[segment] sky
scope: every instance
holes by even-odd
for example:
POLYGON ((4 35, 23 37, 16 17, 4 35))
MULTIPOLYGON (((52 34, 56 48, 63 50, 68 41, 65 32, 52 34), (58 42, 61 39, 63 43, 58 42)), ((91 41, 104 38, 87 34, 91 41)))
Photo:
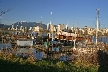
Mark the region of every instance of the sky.
POLYGON ((108 7, 107 9, 108 5, 108 0, 0 0, 0 11, 8 9, 13 9, 0 17, 1 22, 5 24, 10 25, 16 22, 23 21, 31 22, 35 22, 39 23, 42 19, 42 22, 45 24, 50 23, 50 19, 52 22, 52 23, 56 25, 61 24, 67 24, 68 21, 68 26, 71 27, 73 26, 73 23, 75 27, 82 27, 86 26, 91 27, 95 27, 97 13, 96 9, 99 8, 100 10, 100 17, 99 19, 100 23, 100 27, 108 27, 108 7), (51 14, 52 11, 52 16, 51 14))

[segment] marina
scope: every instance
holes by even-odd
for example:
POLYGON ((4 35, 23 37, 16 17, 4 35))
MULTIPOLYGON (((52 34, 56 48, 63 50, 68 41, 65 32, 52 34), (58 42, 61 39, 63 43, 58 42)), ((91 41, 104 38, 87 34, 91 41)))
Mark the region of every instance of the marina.
MULTIPOLYGON (((90 28, 86 26, 83 28, 79 28, 78 26, 74 27, 74 23, 72 28, 68 27, 68 20, 66 25, 62 24, 54 25, 52 22, 52 13, 51 11, 51 16, 50 23, 47 24, 47 28, 42 27, 42 21, 39 23, 38 22, 38 26, 35 26, 36 22, 25 22, 23 21, 15 23, 18 25, 13 24, 12 23, 11 28, 6 28, 8 29, 2 28, 0 31, 0 58, 1 62, 3 57, 4 60, 8 60, 13 61, 10 59, 14 59, 16 58, 15 62, 17 63, 21 63, 22 66, 25 63, 27 63, 27 65, 31 64, 37 66, 39 65, 40 66, 42 65, 43 67, 46 65, 49 64, 49 68, 52 64, 54 67, 60 67, 64 66, 64 68, 66 67, 65 65, 67 62, 67 69, 69 69, 68 65, 74 67, 79 68, 79 70, 82 66, 82 71, 84 66, 86 72, 86 68, 87 68, 94 65, 95 66, 97 67, 106 66, 108 65, 108 29, 99 29, 99 17, 100 11, 97 7, 96 12, 97 10, 96 24, 96 28, 90 28), (19 26, 23 24, 28 24, 26 23, 34 24, 34 26, 33 27, 19 26), (38 63, 39 61, 41 63, 39 64, 38 63), (45 65, 43 64, 45 63, 45 65), (55 65, 53 65, 54 63, 55 65), (36 63, 37 62, 37 65, 36 63), (102 62, 104 63, 101 63, 102 62), (60 65, 62 66, 59 66, 60 65)), ((42 17, 40 18, 42 19, 42 17)), ((47 66, 46 67, 47 69, 47 66)))
POLYGON ((108 0, 4 0, 0 1, 0 53, 0 72, 108 72, 108 7, 107 9, 108 4, 108 0))
MULTIPOLYGON (((60 38, 59 40, 55 39, 58 41, 50 41, 46 42, 47 38, 45 41, 41 40, 44 43, 40 44, 39 43, 35 41, 36 42, 32 42, 35 40, 29 39, 22 39, 18 38, 20 39, 17 38, 17 42, 16 40, 14 44, 13 42, 13 46, 11 43, 6 43, 0 44, 0 50, 1 54, 3 52, 7 54, 12 53, 17 56, 19 57, 26 58, 30 56, 32 53, 35 60, 41 60, 45 58, 48 59, 46 58, 51 59, 57 59, 66 61, 69 60, 74 60, 78 59, 83 56, 83 57, 89 55, 90 56, 96 54, 96 52, 100 50, 104 51, 108 51, 106 50, 107 48, 107 42, 106 37, 101 37, 101 40, 100 41, 102 42, 98 42, 99 45, 97 46, 93 44, 95 41, 90 43, 90 44, 80 40, 76 41, 75 48, 74 47, 74 41, 71 41, 69 42, 63 39, 61 40, 60 38), (66 43, 68 44, 65 44, 66 43), (70 43, 72 44, 69 44, 70 43)), ((83 60, 85 58, 81 59, 83 60)), ((90 58, 86 59, 89 60, 89 59, 90 58)))

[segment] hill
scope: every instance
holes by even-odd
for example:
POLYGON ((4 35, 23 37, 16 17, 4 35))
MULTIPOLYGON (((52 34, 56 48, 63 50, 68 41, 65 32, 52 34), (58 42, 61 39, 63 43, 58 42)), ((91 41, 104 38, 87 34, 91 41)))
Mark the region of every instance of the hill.
MULTIPOLYGON (((29 28, 31 27, 40 26, 40 23, 32 22, 17 22, 15 23, 14 24, 14 29, 18 24, 18 28, 21 26, 29 28)), ((44 24, 42 24, 42 28, 46 29, 48 27, 44 24)))
MULTIPOLYGON (((29 29, 31 27, 40 26, 40 23, 32 22, 16 22, 15 24, 14 22, 14 27, 15 29, 17 25, 19 29, 21 26, 26 27, 29 29)), ((3 27, 7 28, 11 28, 12 26, 13 25, 8 25, 0 24, 0 28, 4 28, 3 27)), ((41 26, 43 29, 47 29, 47 25, 46 24, 42 24, 41 26)), ((55 24, 54 27, 57 27, 55 24)))

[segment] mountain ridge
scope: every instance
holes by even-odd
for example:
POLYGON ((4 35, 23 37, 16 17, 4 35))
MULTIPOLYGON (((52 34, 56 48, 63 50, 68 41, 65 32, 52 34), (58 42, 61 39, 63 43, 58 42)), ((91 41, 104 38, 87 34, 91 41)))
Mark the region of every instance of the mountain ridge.
MULTIPOLYGON (((43 29, 47 29, 47 25, 45 24, 38 23, 36 22, 16 22, 15 24, 14 22, 14 27, 15 29, 17 25, 19 29, 21 26, 29 28, 31 27, 40 26, 40 25, 41 24, 41 26, 43 29)), ((5 28, 3 27, 8 28, 12 28, 12 25, 10 25, 0 24, 0 28, 5 28)), ((54 27, 57 27, 57 25, 54 25, 54 27)))

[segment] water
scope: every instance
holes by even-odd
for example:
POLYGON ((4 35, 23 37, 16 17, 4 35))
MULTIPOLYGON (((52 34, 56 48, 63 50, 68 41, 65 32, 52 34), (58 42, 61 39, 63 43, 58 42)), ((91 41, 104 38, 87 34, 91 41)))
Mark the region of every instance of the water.
POLYGON ((32 48, 18 48, 16 52, 16 55, 19 57, 23 57, 21 56, 26 57, 30 55, 28 54, 33 54, 33 55, 35 59, 39 59, 39 60, 43 58, 44 53, 42 52, 36 51, 36 49, 32 48))
POLYGON ((66 61, 67 61, 67 57, 64 53, 64 55, 60 56, 59 60, 66 61))
MULTIPOLYGON (((11 53, 12 51, 14 54, 15 55, 18 57, 22 57, 26 59, 28 58, 30 54, 32 54, 35 60, 42 60, 43 58, 47 58, 47 53, 46 55, 44 51, 38 51, 34 48, 17 48, 15 51, 11 46, 11 44, 2 44, 2 46, 0 43, 0 45, 2 52, 5 47, 6 46, 10 48, 11 48, 11 50, 7 48, 9 50, 7 54, 11 53), (4 45, 4 48, 2 48, 3 46, 4 45)), ((66 61, 67 59, 66 55, 61 54, 63 55, 57 57, 59 57, 59 60, 66 61)), ((52 50, 53 53, 54 51, 59 52, 60 50, 60 48, 58 47, 53 47, 52 50)), ((5 52, 5 51, 4 50, 4 52, 5 52)), ((59 55, 59 54, 58 53, 58 55, 59 55)))
POLYGON ((60 50, 61 49, 57 47, 53 47, 52 50, 53 51, 55 51, 59 52, 60 50))
POLYGON ((8 48, 12 48, 12 45, 9 43, 2 43, 4 44, 0 44, 0 50, 8 48))
MULTIPOLYGON (((98 40, 98 42, 108 42, 108 37, 104 36, 101 36, 98 40)), ((93 42, 96 42, 96 38, 97 37, 93 36, 93 42)))
MULTIPOLYGON (((34 58, 38 60, 42 60, 42 58, 46 58, 47 57, 47 53, 46 55, 44 51, 38 51, 34 48, 18 48, 15 55, 19 56, 17 57, 23 57, 21 56, 25 57, 23 56, 28 56, 28 54, 33 54, 34 58)), ((57 47, 53 47, 52 50, 52 52, 56 51, 59 52, 60 50, 58 49, 61 49, 57 47)))

